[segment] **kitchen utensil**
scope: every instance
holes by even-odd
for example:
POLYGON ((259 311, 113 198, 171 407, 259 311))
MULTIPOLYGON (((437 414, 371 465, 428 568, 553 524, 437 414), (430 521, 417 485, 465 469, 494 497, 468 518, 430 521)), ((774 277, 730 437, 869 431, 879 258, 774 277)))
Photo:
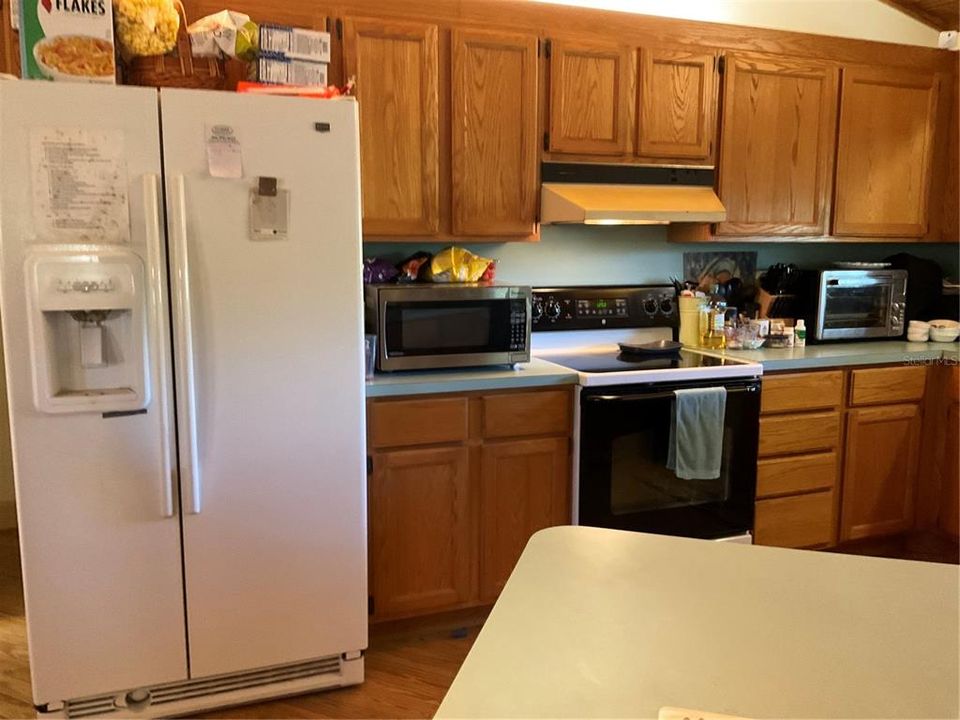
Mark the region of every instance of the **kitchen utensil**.
POLYGON ((683 346, 681 343, 670 340, 661 340, 653 342, 636 344, 630 343, 619 343, 619 347, 622 353, 626 355, 667 355, 678 354, 683 346))

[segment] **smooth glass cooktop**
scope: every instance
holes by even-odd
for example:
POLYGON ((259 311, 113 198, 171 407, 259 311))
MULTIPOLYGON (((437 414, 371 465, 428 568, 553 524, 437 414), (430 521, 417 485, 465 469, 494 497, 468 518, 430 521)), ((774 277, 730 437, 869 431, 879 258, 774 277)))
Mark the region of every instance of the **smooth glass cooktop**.
POLYGON ((606 353, 597 352, 566 354, 550 354, 542 357, 551 362, 580 372, 591 373, 603 373, 632 371, 718 367, 744 364, 736 361, 681 350, 679 354, 659 356, 624 354, 614 350, 606 353))

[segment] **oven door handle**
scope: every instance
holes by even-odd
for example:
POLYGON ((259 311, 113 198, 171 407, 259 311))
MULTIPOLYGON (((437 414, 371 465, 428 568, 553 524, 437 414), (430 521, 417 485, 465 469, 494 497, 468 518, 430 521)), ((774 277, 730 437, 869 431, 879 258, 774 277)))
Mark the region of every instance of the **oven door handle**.
MULTIPOLYGON (((595 402, 628 402, 670 399, 675 398, 675 393, 671 391, 647 394, 615 395, 609 395, 589 396, 581 401, 590 403, 595 402)), ((759 387, 755 386, 750 386, 746 387, 734 388, 726 390, 728 395, 749 392, 759 392, 759 387)))

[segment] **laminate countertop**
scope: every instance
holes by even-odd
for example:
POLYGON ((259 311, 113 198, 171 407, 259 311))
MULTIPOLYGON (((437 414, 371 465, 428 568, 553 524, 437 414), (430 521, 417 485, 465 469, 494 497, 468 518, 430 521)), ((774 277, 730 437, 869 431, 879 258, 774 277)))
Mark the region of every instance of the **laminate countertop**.
MULTIPOLYGON (((380 373, 366 383, 366 397, 371 398, 459 392, 517 389, 576 384, 578 377, 576 372, 539 358, 534 358, 531 362, 518 365, 514 368, 502 367, 380 373)), ((709 355, 725 355, 762 364, 765 372, 853 366, 858 365, 907 363, 960 362, 958 343, 912 343, 901 341, 876 341, 817 345, 808 345, 803 348, 713 351, 697 350, 709 355)))
POLYGON ((956 363, 960 357, 957 343, 914 343, 903 341, 866 341, 859 342, 813 345, 797 348, 746 350, 727 350, 720 353, 709 351, 701 351, 713 355, 724 354, 732 358, 752 361, 762 364, 765 372, 788 370, 798 370, 878 364, 923 364, 943 361, 956 363))
POLYGON ((576 384, 578 380, 577 372, 535 357, 528 363, 519 364, 514 368, 505 367, 495 368, 476 368, 460 370, 415 371, 384 373, 376 375, 366 383, 366 397, 371 398, 441 393, 528 388, 576 384))
POLYGON ((958 714, 958 631, 960 570, 958 566, 715 542, 584 527, 559 527, 541 531, 532 537, 437 713, 438 718, 606 718, 709 717, 706 712, 753 718, 956 718, 958 714), (687 708, 694 712, 666 714, 664 707, 687 708))

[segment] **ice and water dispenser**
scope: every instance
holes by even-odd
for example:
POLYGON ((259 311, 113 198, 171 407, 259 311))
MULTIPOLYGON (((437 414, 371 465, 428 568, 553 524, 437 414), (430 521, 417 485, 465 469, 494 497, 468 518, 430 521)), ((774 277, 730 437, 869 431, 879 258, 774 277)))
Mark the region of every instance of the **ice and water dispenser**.
POLYGON ((100 247, 84 246, 80 252, 61 247, 35 250, 26 261, 26 275, 30 341, 34 371, 34 399, 38 410, 50 413, 134 411, 147 406, 149 399, 145 269, 142 261, 135 253, 116 246, 100 247))

